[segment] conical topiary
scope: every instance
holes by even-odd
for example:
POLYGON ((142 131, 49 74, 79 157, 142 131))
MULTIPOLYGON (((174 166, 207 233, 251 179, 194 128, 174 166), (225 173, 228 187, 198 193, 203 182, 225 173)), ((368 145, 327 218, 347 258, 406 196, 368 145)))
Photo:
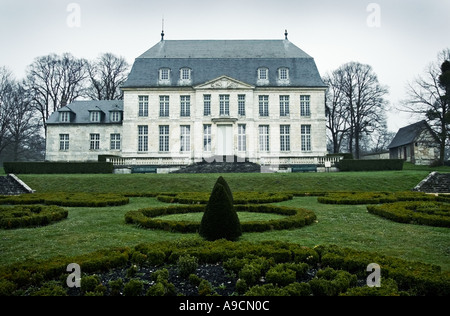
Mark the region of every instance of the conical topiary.
POLYGON ((232 194, 225 180, 221 176, 216 183, 213 189, 201 222, 199 233, 204 238, 211 241, 219 239, 225 239, 233 241, 238 239, 242 234, 240 222, 237 214, 234 208, 232 200, 232 194))

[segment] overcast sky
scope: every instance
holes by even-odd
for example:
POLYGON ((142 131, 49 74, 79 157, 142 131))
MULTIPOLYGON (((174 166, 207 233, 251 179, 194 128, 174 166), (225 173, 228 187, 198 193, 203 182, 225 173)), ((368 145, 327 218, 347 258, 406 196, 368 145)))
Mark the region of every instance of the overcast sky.
MULTIPOLYGON (((24 77, 26 67, 37 57, 53 53, 61 54, 67 52, 81 58, 93 59, 106 51, 125 57, 130 64, 140 55, 159 41, 164 16, 166 40, 192 39, 283 39, 285 28, 289 33, 289 40, 313 57, 322 76, 347 62, 355 61, 371 65, 379 77, 379 81, 390 88, 389 103, 395 107, 405 96, 405 85, 423 72, 428 63, 436 60, 437 53, 450 46, 450 0, 316 0, 312 1, 296 0, 275 1, 271 0, 157 0, 0 0, 0 66, 6 66, 14 73, 17 79, 24 77)), ((392 111, 389 115, 389 129, 394 131, 415 120, 403 114, 392 111)))

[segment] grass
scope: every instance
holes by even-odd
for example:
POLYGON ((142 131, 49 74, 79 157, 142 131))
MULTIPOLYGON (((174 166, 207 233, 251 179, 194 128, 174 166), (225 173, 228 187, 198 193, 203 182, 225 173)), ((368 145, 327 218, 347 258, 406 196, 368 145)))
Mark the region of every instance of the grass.
MULTIPOLYGON (((365 206, 333 205, 319 204, 316 197, 303 197, 276 204, 311 209, 317 214, 318 222, 299 229, 258 233, 244 233, 240 240, 259 242, 263 240, 276 240, 292 242, 311 247, 321 244, 332 244, 394 256, 413 261, 419 261, 440 265, 445 271, 450 271, 450 229, 443 228, 396 223, 368 213, 365 206)), ((0 266, 22 261, 47 259, 56 256, 73 256, 111 247, 132 246, 145 242, 199 238, 197 234, 185 234, 141 229, 124 223, 124 214, 130 210, 167 205, 154 198, 130 198, 130 204, 116 207, 94 208, 67 208, 70 214, 66 220, 40 228, 10 230, 0 230, 0 266)), ((233 191, 400 191, 409 190, 419 183, 429 172, 425 170, 405 170, 407 171, 379 172, 288 174, 229 174, 223 175, 233 191)), ((95 192, 175 192, 190 191, 209 192, 217 179, 218 174, 194 175, 24 175, 20 178, 38 192, 72 192, 76 191, 95 192)))

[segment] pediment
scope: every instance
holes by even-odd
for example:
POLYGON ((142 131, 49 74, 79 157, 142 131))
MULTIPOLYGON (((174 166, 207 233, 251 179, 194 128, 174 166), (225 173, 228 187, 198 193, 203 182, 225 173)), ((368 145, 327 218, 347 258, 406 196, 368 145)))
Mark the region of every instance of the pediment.
POLYGON ((232 78, 227 76, 222 76, 215 79, 209 81, 205 83, 198 85, 193 88, 198 89, 207 89, 218 90, 239 89, 254 89, 255 87, 253 86, 238 80, 232 78))

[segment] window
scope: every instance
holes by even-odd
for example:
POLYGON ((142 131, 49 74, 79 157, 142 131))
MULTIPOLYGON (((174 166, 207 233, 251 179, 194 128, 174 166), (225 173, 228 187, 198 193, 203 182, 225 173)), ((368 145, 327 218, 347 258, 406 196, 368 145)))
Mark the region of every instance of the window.
POLYGON ((180 115, 183 117, 189 117, 190 115, 190 96, 181 96, 181 111, 180 115))
POLYGON ((69 134, 60 134, 60 151, 68 151, 69 149, 69 134))
POLYGON ((170 70, 167 68, 162 68, 164 69, 160 69, 159 73, 159 77, 160 81, 169 81, 170 79, 170 70))
POLYGON ((280 116, 289 116, 290 112, 289 105, 289 96, 280 96, 280 116))
POLYGON ((162 152, 169 152, 169 126, 163 125, 165 126, 159 126, 159 151, 162 152))
POLYGON ((148 105, 149 97, 147 96, 139 96, 139 117, 147 117, 148 115, 148 105))
POLYGON ((120 150, 121 148, 121 135, 119 134, 111 134, 110 137, 110 150, 120 150))
POLYGON ((111 114, 110 119, 111 117, 111 122, 120 122, 121 120, 121 112, 119 111, 112 111, 111 114))
POLYGON ((211 125, 204 125, 204 152, 211 152, 212 149, 211 148, 212 139, 211 136, 211 125))
POLYGON ((99 150, 100 148, 100 134, 90 134, 90 150, 99 150))
POLYGON ((228 116, 230 115, 229 108, 229 95, 221 95, 219 96, 220 106, 220 115, 223 116, 228 116))
POLYGON ((238 115, 243 116, 247 115, 246 114, 246 95, 238 95, 238 115))
POLYGON ((288 68, 280 68, 279 71, 279 80, 282 81, 288 81, 289 79, 289 72, 288 68))
POLYGON ((302 125, 301 128, 301 150, 304 151, 311 151, 311 126, 309 125, 302 125))
POLYGON ((70 113, 68 112, 60 112, 60 121, 66 123, 70 122, 70 113))
POLYGON ((211 114, 211 95, 204 95, 204 116, 210 116, 211 114))
POLYGON ((258 79, 261 80, 268 80, 268 69, 266 68, 259 68, 258 71, 258 79))
POLYGON ((310 109, 310 96, 300 96, 300 106, 301 116, 307 116, 307 117, 311 116, 310 109))
POLYGON ((269 96, 259 96, 259 115, 262 116, 269 116, 269 101, 268 103, 269 96))
POLYGON ((281 125, 280 128, 280 151, 285 152, 290 151, 290 126, 288 125, 281 125))
POLYGON ((160 96, 160 117, 169 117, 169 96, 160 96))
POLYGON ((187 68, 182 68, 180 71, 180 79, 186 81, 191 79, 191 69, 187 68))
POLYGON ((183 152, 188 152, 191 150, 190 147, 190 126, 181 126, 180 148, 180 151, 183 152))
POLYGON ((269 126, 267 125, 262 125, 260 126, 259 127, 259 146, 260 152, 269 152, 269 126))
POLYGON ((90 114, 90 121, 93 122, 100 122, 101 120, 101 113, 98 111, 91 111, 90 114))
POLYGON ((138 151, 141 152, 147 152, 148 150, 148 126, 138 126, 138 151))
POLYGON ((246 125, 244 124, 239 124, 238 127, 238 151, 243 152, 247 151, 246 150, 246 125))

